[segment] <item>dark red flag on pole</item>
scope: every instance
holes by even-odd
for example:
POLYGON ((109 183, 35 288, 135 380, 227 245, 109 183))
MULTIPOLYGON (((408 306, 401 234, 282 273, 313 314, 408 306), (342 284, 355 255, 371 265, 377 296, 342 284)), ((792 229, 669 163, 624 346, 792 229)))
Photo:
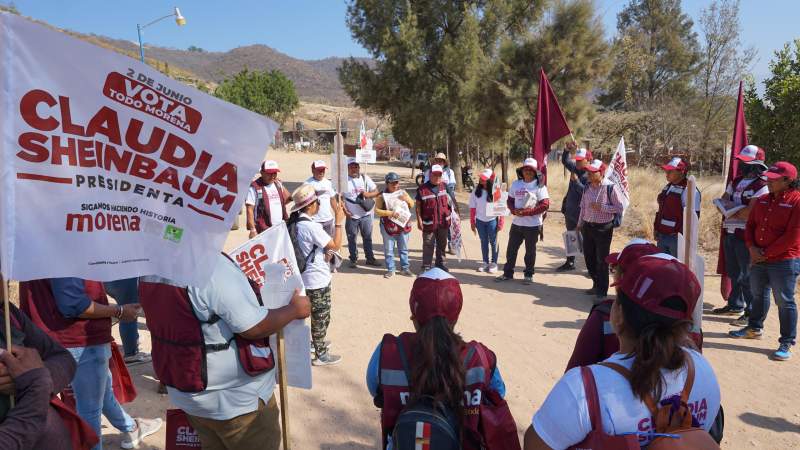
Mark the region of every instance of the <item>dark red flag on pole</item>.
POLYGON ((571 131, 561 110, 555 95, 550 85, 544 70, 540 68, 540 80, 538 101, 535 119, 532 153, 537 162, 538 166, 543 174, 546 185, 546 158, 552 144, 562 138, 571 134, 571 131))
MULTIPOLYGON (((730 157, 726 163, 729 167, 726 180, 726 185, 736 178, 738 170, 738 161, 736 157, 743 148, 748 145, 747 130, 747 125, 745 120, 743 104, 743 82, 740 81, 731 148, 730 157)), ((727 300, 731 292, 731 282, 727 275, 725 268, 725 260, 723 242, 725 230, 721 228, 720 233, 720 242, 718 254, 717 273, 722 275, 721 286, 720 288, 722 297, 727 300)))

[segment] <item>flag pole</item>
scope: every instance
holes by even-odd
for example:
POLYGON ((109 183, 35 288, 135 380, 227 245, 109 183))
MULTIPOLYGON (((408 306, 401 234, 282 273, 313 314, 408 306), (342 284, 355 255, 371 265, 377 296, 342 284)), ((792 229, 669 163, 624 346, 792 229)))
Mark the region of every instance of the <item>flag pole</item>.
MULTIPOLYGON (((11 353, 12 349, 12 338, 10 316, 10 300, 8 283, 0 273, 0 284, 2 284, 2 299, 4 307, 4 334, 6 338, 6 350, 11 353)), ((15 404, 15 397, 13 394, 9 396, 10 402, 10 406, 13 408, 15 404)))
POLYGON ((280 399, 280 406, 283 448, 285 450, 291 450, 289 431, 289 417, 288 394, 288 386, 286 370, 286 365, 285 346, 283 330, 278 331, 277 340, 278 371, 280 399))

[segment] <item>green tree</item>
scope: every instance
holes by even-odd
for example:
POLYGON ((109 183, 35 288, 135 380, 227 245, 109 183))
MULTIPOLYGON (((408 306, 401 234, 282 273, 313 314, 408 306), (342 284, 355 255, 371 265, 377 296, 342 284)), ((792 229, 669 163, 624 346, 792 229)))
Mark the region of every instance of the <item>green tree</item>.
POLYGON ((772 76, 764 81, 765 88, 763 98, 758 94, 754 82, 750 81, 747 88, 745 103, 746 118, 748 123, 749 142, 766 149, 768 161, 786 160, 797 162, 800 158, 800 98, 800 38, 786 44, 782 49, 775 52, 775 57, 770 64, 772 76))
POLYGON ((633 0, 619 13, 617 26, 618 36, 614 41, 615 58, 606 93, 601 99, 603 105, 630 110, 646 109, 648 105, 662 95, 685 95, 693 78, 697 72, 700 56, 697 35, 693 31, 693 22, 681 9, 680 0, 633 0))
POLYGON ((375 62, 373 66, 354 59, 347 60, 340 69, 340 79, 345 90, 358 106, 370 112, 390 117, 393 122, 393 132, 398 141, 415 148, 439 149, 448 148, 451 167, 458 174, 461 166, 457 151, 469 142, 478 117, 475 102, 485 71, 495 57, 501 38, 515 38, 541 15, 542 3, 522 0, 437 0, 421 1, 399 0, 353 0, 348 6, 348 25, 354 38, 371 53, 375 62))
POLYGON ((700 26, 702 36, 700 69, 695 82, 698 97, 696 110, 700 111, 701 140, 698 145, 703 152, 708 152, 712 144, 723 142, 730 132, 731 118, 734 113, 736 93, 739 83, 748 71, 755 56, 755 50, 751 48, 743 48, 740 38, 741 28, 739 21, 739 0, 715 0, 701 13, 700 26))
POLYGON ((215 90, 214 95, 217 97, 273 119, 282 124, 295 111, 299 104, 298 97, 293 82, 278 70, 266 71, 255 71, 251 72, 246 69, 232 77, 223 81, 215 90))

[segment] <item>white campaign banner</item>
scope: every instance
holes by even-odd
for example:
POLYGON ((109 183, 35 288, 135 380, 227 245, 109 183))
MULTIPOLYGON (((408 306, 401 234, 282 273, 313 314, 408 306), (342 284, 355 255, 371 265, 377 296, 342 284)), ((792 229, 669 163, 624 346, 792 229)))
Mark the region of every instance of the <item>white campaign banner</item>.
POLYGON ((182 84, 133 59, 84 42, 11 14, 0 13, 0 54, 4 63, 0 68, 0 245, 3 276, 16 280, 69 276, 105 281, 142 275, 158 275, 188 284, 200 285, 209 278, 215 259, 242 204, 252 174, 256 172, 277 127, 275 122, 182 84))
MULTIPOLYGON (((286 224, 282 222, 280 225, 272 227, 230 252, 230 255, 249 278, 258 284, 264 305, 270 309, 280 308, 288 304, 295 289, 304 289, 286 224)), ((284 328, 284 336, 286 343, 286 369, 289 386, 311 389, 311 362, 309 350, 310 330, 303 320, 295 320, 284 328)))
POLYGON ((617 148, 606 171, 604 178, 604 184, 611 183, 615 185, 615 189, 625 210, 630 202, 630 190, 628 180, 627 171, 628 167, 626 157, 626 151, 624 138, 621 138, 617 148))

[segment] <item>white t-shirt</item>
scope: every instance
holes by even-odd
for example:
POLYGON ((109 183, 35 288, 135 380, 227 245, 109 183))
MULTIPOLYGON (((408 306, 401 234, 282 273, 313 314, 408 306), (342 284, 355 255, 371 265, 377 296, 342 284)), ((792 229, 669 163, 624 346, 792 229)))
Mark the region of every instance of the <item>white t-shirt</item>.
MULTIPOLYGON (((555 385, 540 408, 533 417, 532 424, 538 435, 554 450, 565 449, 582 441, 591 430, 591 423, 580 368, 576 367, 568 371, 555 385)), ((610 368, 592 364, 591 368, 597 385, 603 428, 606 433, 616 435, 631 432, 641 432, 639 443, 646 446, 651 440, 647 435, 653 425, 651 415, 645 404, 635 397, 627 380, 610 368)), ((710 429, 717 415, 720 405, 720 388, 713 370, 707 360, 694 350, 685 349, 693 359, 695 367, 695 380, 688 402, 694 416, 705 431, 710 429)), ((687 371, 683 368, 674 372, 661 371, 666 383, 662 400, 680 394, 684 387, 687 371)), ((624 355, 617 353, 605 360, 622 365, 630 369, 634 359, 625 359, 624 355)))
MULTIPOLYGON (((203 324, 202 329, 206 345, 230 343, 229 349, 207 353, 207 389, 200 392, 188 394, 168 386, 168 391, 171 402, 191 415, 216 420, 225 420, 257 410, 259 397, 266 403, 272 396, 275 385, 275 369, 254 377, 245 373, 240 364, 234 334, 247 331, 266 318, 269 309, 260 305, 243 272, 224 255, 219 254, 211 277, 204 287, 188 286, 188 294, 198 320, 207 321, 214 315, 221 319, 212 324, 203 324)), ((156 277, 145 277, 146 280, 175 285, 171 281, 156 277)))
MULTIPOLYGON (((298 246, 302 254, 308 257, 306 269, 302 274, 303 283, 306 289, 318 289, 326 287, 331 281, 330 265, 325 260, 324 248, 332 239, 323 228, 321 224, 313 221, 302 221, 297 223, 297 236, 298 246), (309 256, 314 245, 317 245, 313 256, 309 256)), ((303 213, 299 216, 310 218, 308 215, 303 213)))
POLYGON ((476 197, 476 191, 473 191, 469 199, 469 209, 476 208, 476 219, 483 222, 491 222, 498 218, 496 217, 490 217, 486 215, 486 209, 487 199, 491 198, 492 193, 483 189, 481 198, 476 197))
POLYGON ((350 213, 353 219, 359 219, 365 216, 373 214, 374 208, 368 212, 364 210, 361 206, 353 202, 359 194, 366 191, 369 192, 377 190, 377 187, 371 178, 367 174, 356 178, 348 177, 347 187, 347 191, 343 193, 344 197, 353 201, 345 201, 345 206, 350 213))
POLYGON ((334 219, 333 212, 330 203, 330 199, 336 194, 331 181, 325 177, 323 180, 318 180, 311 176, 305 183, 309 184, 314 187, 317 196, 320 201, 320 206, 317 214, 313 218, 314 221, 320 223, 325 223, 334 219))
POLYGON ((263 188, 256 189, 252 186, 250 186, 245 202, 246 205, 255 206, 262 201, 264 189, 266 191, 270 212, 271 225, 275 226, 283 221, 283 212, 280 198, 281 192, 277 189, 277 184, 273 182, 263 188))
MULTIPOLYGON (((518 179, 513 182, 509 190, 509 196, 514 199, 515 209, 520 209, 525 207, 526 202, 526 198, 534 197, 536 202, 550 198, 546 186, 540 186, 535 178, 531 183, 526 183, 523 179, 518 179)), ((532 227, 542 225, 544 213, 532 216, 513 216, 512 225, 532 227)))
MULTIPOLYGON (((447 186, 449 185, 456 184, 456 180, 454 171, 448 167, 443 170, 441 181, 443 183, 447 186)), ((430 177, 430 168, 424 172, 424 182, 428 182, 430 177)))

